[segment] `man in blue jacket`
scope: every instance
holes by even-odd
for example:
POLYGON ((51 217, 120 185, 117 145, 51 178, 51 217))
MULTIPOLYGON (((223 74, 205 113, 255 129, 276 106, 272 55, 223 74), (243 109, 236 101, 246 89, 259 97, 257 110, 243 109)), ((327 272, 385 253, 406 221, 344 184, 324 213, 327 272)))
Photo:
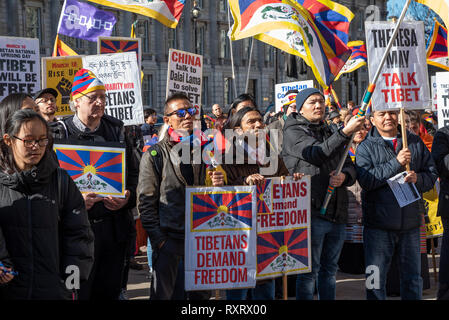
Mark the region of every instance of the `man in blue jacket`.
POLYGON ((369 300, 386 299, 386 277, 395 249, 398 253, 400 261, 400 290, 402 299, 422 299, 422 290, 420 246, 420 226, 422 219, 418 200, 401 208, 387 182, 390 178, 405 170, 406 165, 410 164, 410 169, 405 177, 406 182, 415 184, 418 192, 423 193, 432 189, 437 178, 437 173, 434 162, 428 150, 419 137, 411 133, 407 133, 408 148, 403 148, 403 141, 398 125, 398 111, 375 111, 371 119, 373 126, 366 138, 357 149, 356 160, 357 178, 362 188, 362 208, 363 212, 365 260, 367 276, 367 284, 366 293, 369 300))

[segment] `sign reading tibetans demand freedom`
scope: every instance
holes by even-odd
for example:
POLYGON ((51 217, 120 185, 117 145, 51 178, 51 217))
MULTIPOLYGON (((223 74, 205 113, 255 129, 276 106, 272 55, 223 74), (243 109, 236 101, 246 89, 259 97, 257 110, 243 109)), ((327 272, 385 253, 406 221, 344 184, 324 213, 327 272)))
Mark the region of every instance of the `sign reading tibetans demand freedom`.
POLYGON ((449 125, 449 72, 436 72, 437 101, 438 121, 438 127, 441 128, 445 126, 449 125))
POLYGON ((166 97, 176 92, 182 92, 186 94, 193 106, 199 108, 200 104, 201 104, 203 59, 202 55, 199 55, 188 52, 173 49, 169 49, 169 56, 168 67, 167 82, 166 97))
POLYGON ((252 186, 228 186, 218 187, 186 188, 185 253, 185 287, 187 291, 196 290, 229 289, 255 287, 256 281, 256 188, 252 186))
POLYGON ((283 105, 282 101, 286 93, 290 90, 297 90, 299 91, 306 88, 312 88, 313 86, 313 80, 308 80, 306 81, 298 81, 286 83, 276 84, 275 87, 275 107, 276 113, 282 111, 283 111, 283 105))
POLYGON ((105 84, 107 97, 105 113, 118 119, 123 121, 127 125, 138 125, 144 123, 143 109, 141 92, 140 77, 140 71, 135 52, 122 52, 124 53, 103 54, 99 55, 83 56, 83 67, 91 71, 105 84))
POLYGON ((257 185, 257 279, 272 278, 288 274, 306 273, 311 271, 310 232, 310 176, 304 176, 301 180, 295 181, 291 177, 266 179, 263 185, 257 185))
MULTIPOLYGON (((430 108, 431 101, 426 58, 423 21, 408 21, 402 23, 397 36, 387 57, 374 91, 372 99, 373 110, 382 110, 406 108, 407 109, 423 109, 430 108)), ((377 70, 389 41, 392 35, 395 24, 392 22, 365 22, 369 71, 369 76, 371 82, 377 70)))
POLYGON ((74 113, 70 108, 69 104, 71 91, 74 78, 77 71, 82 68, 82 56, 67 56, 65 57, 46 57, 42 58, 42 88, 53 88, 58 91, 58 95, 56 98, 56 105, 57 107, 56 116, 63 116, 70 115, 74 113))
POLYGON ((24 92, 33 94, 40 90, 40 58, 39 39, 24 38, 16 37, 0 37, 0 101, 11 93, 17 93, 24 92))
POLYGON ((125 166, 126 161, 124 148, 89 146, 58 144, 54 144, 54 148, 60 167, 66 170, 77 186, 81 193, 95 193, 101 196, 125 197, 125 166))

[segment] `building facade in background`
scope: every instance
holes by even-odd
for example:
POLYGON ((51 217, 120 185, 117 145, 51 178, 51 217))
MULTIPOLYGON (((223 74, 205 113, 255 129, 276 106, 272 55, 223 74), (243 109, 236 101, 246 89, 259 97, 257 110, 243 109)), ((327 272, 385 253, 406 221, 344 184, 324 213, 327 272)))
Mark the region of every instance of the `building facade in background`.
MULTIPOLYGON (((288 56, 281 51, 260 41, 254 40, 249 77, 247 81, 252 39, 245 39, 232 42, 235 77, 234 81, 232 76, 230 43, 227 34, 231 23, 228 19, 228 0, 199 0, 196 5, 201 9, 199 17, 195 20, 192 14, 193 1, 186 0, 182 17, 176 29, 166 27, 154 19, 109 7, 94 5, 112 13, 118 18, 112 36, 129 37, 132 23, 137 20, 136 35, 142 39, 142 63, 144 75, 142 86, 143 106, 153 108, 162 114, 166 89, 168 53, 169 47, 204 55, 202 104, 204 111, 210 112, 212 104, 218 103, 227 110, 235 95, 245 92, 246 86, 248 92, 253 94, 262 112, 268 109, 274 102, 274 84, 285 82, 314 79, 311 70, 298 58, 296 59, 297 69, 297 78, 287 76, 286 68, 288 56)), ((0 0, 0 36, 10 36, 40 38, 41 57, 51 56, 63 0, 0 0)), ((364 21, 371 19, 386 20, 386 0, 342 0, 337 2, 349 8, 355 16, 350 25, 350 41, 365 40, 364 29, 364 21)), ((344 75, 333 85, 342 105, 353 99, 358 105, 368 84, 368 71, 365 66, 352 73, 344 75)), ((84 40, 60 36, 62 40, 79 54, 97 54, 97 44, 84 40)))

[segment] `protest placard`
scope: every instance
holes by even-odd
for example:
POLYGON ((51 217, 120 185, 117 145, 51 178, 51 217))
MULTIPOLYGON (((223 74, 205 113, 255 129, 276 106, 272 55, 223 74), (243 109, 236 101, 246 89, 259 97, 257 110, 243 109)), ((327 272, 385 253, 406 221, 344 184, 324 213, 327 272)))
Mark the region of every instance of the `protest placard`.
MULTIPOLYGON (((402 23, 392 48, 388 55, 377 82, 372 98, 373 111, 379 110, 398 109, 402 108, 409 109, 423 109, 430 108, 431 102, 426 57, 426 46, 424 36, 424 29, 422 21, 408 21, 402 23)), ((370 81, 372 81, 384 54, 385 50, 392 35, 395 25, 393 22, 367 21, 365 25, 367 51, 368 55, 369 77, 370 81)))
MULTIPOLYGON (((439 198, 437 190, 437 185, 435 187, 427 192, 423 193, 423 199, 425 203, 426 215, 426 237, 429 238, 439 237, 443 236, 443 232, 444 230, 440 216, 437 216, 438 208, 438 202, 439 198)), ((438 180, 436 184, 440 184, 439 183, 438 180)))
POLYGON ((98 37, 97 46, 97 54, 105 54, 125 52, 135 52, 140 70, 141 67, 141 59, 142 61, 141 54, 142 56, 141 47, 141 38, 121 37, 98 37))
POLYGON ((438 107, 438 103, 437 98, 438 100, 437 89, 436 76, 434 75, 435 76, 431 76, 431 89, 432 103, 431 110, 433 111, 437 111, 438 107))
POLYGON ((176 92, 182 92, 186 94, 192 104, 198 109, 201 103, 202 86, 203 56, 197 54, 169 48, 169 55, 166 92, 166 97, 176 92))
POLYGON ((83 67, 90 70, 105 84, 107 97, 105 113, 118 119, 123 121, 127 125, 139 125, 144 123, 140 78, 140 71, 137 62, 136 54, 133 52, 125 52, 121 53, 106 54, 86 56, 82 57, 83 61, 83 67))
POLYGON ((256 281, 256 190, 254 186, 228 186, 218 187, 186 188, 185 253, 185 289, 189 291, 194 290, 229 289, 255 287, 256 281))
POLYGON ((449 72, 437 72, 436 75, 437 97, 438 124, 439 128, 449 125, 449 72))
POLYGON ((295 181, 290 177, 265 179, 264 183, 257 186, 257 206, 258 210, 257 221, 257 279, 273 278, 288 274, 306 273, 311 271, 310 234, 310 176, 304 176, 301 180, 295 181))
POLYGON ((304 81, 299 81, 291 82, 287 83, 275 84, 275 109, 276 113, 282 111, 283 111, 282 106, 282 99, 283 99, 286 92, 290 90, 297 90, 299 91, 306 88, 310 88, 313 87, 313 80, 308 80, 304 81))
POLYGON ((125 197, 125 170, 126 166, 125 148, 121 148, 105 146, 71 145, 67 144, 55 144, 53 147, 59 162, 60 167, 66 170, 79 189, 81 193, 95 193, 101 196, 125 197))
POLYGON ((64 116, 74 114, 69 105, 72 85, 73 83, 74 77, 77 71, 82 68, 82 56, 67 56, 63 57, 46 57, 42 58, 42 88, 52 88, 58 91, 58 95, 56 98, 56 102, 57 110, 55 114, 57 116, 64 116))
POLYGON ((2 37, 0 39, 0 101, 7 96, 12 93, 26 92, 31 94, 35 93, 41 89, 40 82, 40 56, 39 39, 15 37, 2 37))

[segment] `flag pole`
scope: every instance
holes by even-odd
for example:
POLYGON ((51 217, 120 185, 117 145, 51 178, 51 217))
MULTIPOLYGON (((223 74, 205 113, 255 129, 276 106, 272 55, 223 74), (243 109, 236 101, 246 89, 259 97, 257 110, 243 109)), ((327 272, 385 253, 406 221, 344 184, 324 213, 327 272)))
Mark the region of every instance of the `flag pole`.
POLYGON ((253 49, 254 39, 255 38, 251 37, 251 45, 249 58, 248 67, 246 83, 245 89, 245 93, 247 93, 249 84, 250 69, 251 67, 252 53, 253 49))
POLYGON ((230 14, 230 8, 229 4, 227 4, 228 8, 227 12, 228 20, 228 25, 229 29, 228 32, 228 36, 230 44, 230 48, 231 64, 232 77, 233 81, 234 93, 234 98, 238 97, 237 96, 237 87, 235 79, 235 72, 234 65, 233 50, 231 37, 231 33, 230 14))
MULTIPOLYGON (((367 107, 370 102, 371 98, 376 86, 376 83, 382 71, 383 66, 387 58, 388 54, 399 31, 400 26, 404 18, 408 8, 412 0, 407 0, 396 25, 394 31, 374 76, 372 81, 365 92, 362 102, 362 104, 356 117, 361 117, 365 115, 367 107)), ((336 169, 335 175, 340 174, 352 143, 355 135, 355 132, 351 137, 344 151, 344 153, 336 169)), ((333 186, 329 185, 323 204, 321 208, 320 213, 324 215, 326 213, 327 207, 329 203, 335 189, 333 186)))

